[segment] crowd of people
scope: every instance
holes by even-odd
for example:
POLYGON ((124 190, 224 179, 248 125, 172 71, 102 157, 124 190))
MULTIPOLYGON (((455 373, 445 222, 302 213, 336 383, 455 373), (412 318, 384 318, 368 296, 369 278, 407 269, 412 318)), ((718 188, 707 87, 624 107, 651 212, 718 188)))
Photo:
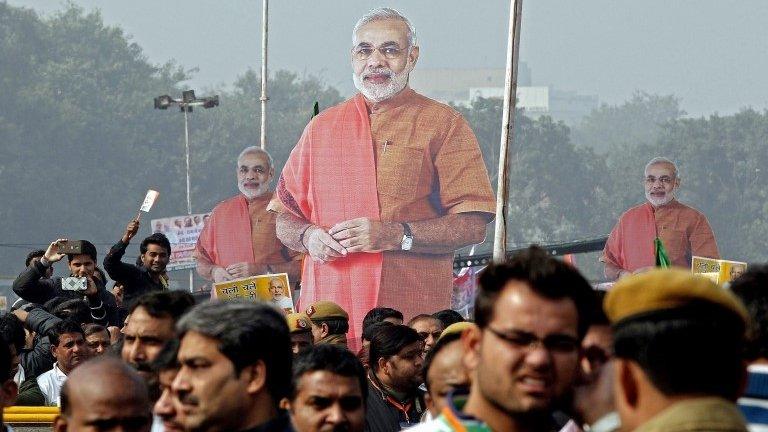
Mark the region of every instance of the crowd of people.
POLYGON ((454 109, 421 96, 408 87, 408 77, 420 56, 414 26, 399 12, 384 7, 364 15, 354 28, 350 56, 358 95, 313 117, 278 178, 275 193, 268 188, 275 174, 273 158, 261 148, 246 147, 235 163, 239 194, 218 204, 204 221, 194 252, 199 275, 215 284, 283 272, 289 279, 270 278, 268 302, 216 299, 197 304, 190 293, 171 289, 166 269, 172 254, 171 242, 160 232, 142 239, 135 264, 123 259, 141 224, 134 218, 98 267, 98 249, 88 240, 56 239, 44 250, 30 252, 12 290, 21 298, 0 319, 0 405, 60 406, 55 431, 338 431, 342 432, 447 431, 741 431, 768 430, 768 266, 753 266, 725 287, 681 269, 655 269, 660 259, 671 267, 690 267, 692 256, 719 258, 715 237, 704 215, 674 198, 682 177, 670 159, 654 158, 644 167, 645 202, 623 214, 609 236, 602 257, 606 277, 616 283, 606 291, 596 290, 575 267, 534 246, 502 262, 492 263, 480 273, 472 318, 450 311, 453 252, 459 248, 482 242, 496 208, 493 193, 477 142, 466 121, 454 109), (53 267, 66 258, 69 277, 54 276, 53 267))
MULTIPOLYGON (((41 268, 57 260, 55 243, 46 252, 30 254, 29 266, 17 280, 28 281, 30 272, 43 273, 31 290, 37 294, 21 300, 0 317, 0 401, 5 406, 59 406, 61 411, 54 424, 56 430, 202 431, 470 431, 632 431, 747 431, 746 417, 753 427, 766 427, 768 412, 768 266, 753 266, 726 289, 705 278, 680 269, 656 269, 623 278, 608 292, 595 290, 575 268, 534 246, 504 262, 492 264, 480 274, 474 318, 469 321, 450 309, 405 319, 403 312, 387 307, 372 308, 363 319, 359 351, 349 349, 350 319, 344 308, 331 301, 317 301, 301 312, 288 314, 268 302, 208 301, 197 304, 188 292, 160 289, 138 295, 105 315, 126 317, 119 325, 105 319, 104 306, 91 299, 112 295, 91 269, 88 283, 98 291, 73 298, 56 291, 56 279, 41 268)), ((72 274, 84 274, 88 259, 74 255, 69 258, 72 274)))

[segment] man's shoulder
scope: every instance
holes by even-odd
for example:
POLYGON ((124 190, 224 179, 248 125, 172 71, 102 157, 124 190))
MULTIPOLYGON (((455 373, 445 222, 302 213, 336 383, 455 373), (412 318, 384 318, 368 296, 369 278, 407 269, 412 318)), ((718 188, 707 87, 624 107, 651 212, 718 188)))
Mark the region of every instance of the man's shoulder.
POLYGON ((212 215, 224 211, 233 207, 241 204, 244 199, 243 194, 238 194, 236 195, 221 201, 214 207, 212 211, 211 210, 212 215))
POLYGON ((415 104, 421 105, 427 107, 447 116, 458 117, 463 117, 461 113, 451 106, 433 99, 414 91, 414 95, 413 100, 415 104))
POLYGON ((405 432, 451 432, 455 430, 440 418, 437 418, 424 423, 422 423, 407 429, 405 429, 405 432))
POLYGON ((51 382, 55 372, 54 368, 42 373, 36 377, 36 380, 41 389, 43 385, 51 382))
POLYGON ((692 215, 704 217, 704 214, 698 209, 690 205, 684 204, 680 202, 675 200, 672 204, 674 209, 680 212, 685 213, 692 215))

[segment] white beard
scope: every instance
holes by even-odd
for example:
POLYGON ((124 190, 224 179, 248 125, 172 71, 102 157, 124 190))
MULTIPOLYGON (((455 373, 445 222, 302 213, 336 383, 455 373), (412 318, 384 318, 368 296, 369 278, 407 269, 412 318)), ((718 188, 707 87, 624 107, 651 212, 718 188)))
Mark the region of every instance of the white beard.
POLYGON ((402 72, 396 74, 387 69, 383 70, 377 70, 377 73, 388 73, 390 77, 388 82, 381 84, 375 84, 367 82, 362 79, 372 73, 369 71, 365 71, 359 76, 353 72, 353 81, 356 88, 369 100, 373 102, 380 102, 391 98, 404 89, 408 83, 409 74, 412 69, 410 62, 402 72))
POLYGON ((250 190, 245 188, 243 184, 238 183, 238 188, 241 193, 248 199, 253 199, 263 195, 268 192, 269 184, 261 184, 258 189, 254 190, 250 190))
POLYGON ((666 196, 661 199, 654 197, 648 192, 645 193, 646 199, 655 207, 659 207, 667 204, 673 200, 675 195, 675 191, 674 190, 664 195, 666 196))

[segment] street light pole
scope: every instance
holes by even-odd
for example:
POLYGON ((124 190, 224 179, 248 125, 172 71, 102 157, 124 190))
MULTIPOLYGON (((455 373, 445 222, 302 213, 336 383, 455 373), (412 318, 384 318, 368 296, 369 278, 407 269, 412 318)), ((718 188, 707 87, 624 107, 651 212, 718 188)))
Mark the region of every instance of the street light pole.
POLYGON ((260 142, 262 151, 266 149, 267 108, 267 103, 268 99, 267 94, 267 86, 268 70, 267 66, 268 54, 267 48, 268 34, 268 0, 263 0, 263 15, 262 20, 263 24, 262 33, 262 55, 261 84, 261 121, 260 142))

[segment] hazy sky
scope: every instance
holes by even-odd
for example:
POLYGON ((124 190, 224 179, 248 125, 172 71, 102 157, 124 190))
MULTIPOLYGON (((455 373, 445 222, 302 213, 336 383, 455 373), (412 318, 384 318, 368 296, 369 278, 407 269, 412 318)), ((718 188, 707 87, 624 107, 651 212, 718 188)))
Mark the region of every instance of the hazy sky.
MULTIPOLYGON (((768 3, 764 0, 723 1, 719 0, 525 0, 524 7, 521 58, 532 68, 533 84, 597 95, 601 102, 620 103, 637 90, 680 96, 684 108, 691 114, 730 113, 748 105, 760 109, 768 108, 768 58, 766 48, 768 37, 768 3)), ((392 6, 407 14, 416 27, 422 49, 419 67, 442 68, 504 67, 509 2, 497 0, 464 1, 450 0, 369 1, 365 0, 273 0, 270 4, 270 70, 281 68, 321 76, 325 81, 346 91, 352 90, 348 56, 352 27, 359 16, 375 6, 392 6)), ((260 68, 261 0, 145 0, 117 1, 73 0, 88 10, 100 8, 106 23, 122 27, 143 48, 150 61, 160 63, 172 58, 186 68, 199 67, 192 84, 198 88, 229 84, 248 67, 260 68)), ((63 8, 61 0, 9 0, 10 4, 28 6, 47 14, 63 8)))

